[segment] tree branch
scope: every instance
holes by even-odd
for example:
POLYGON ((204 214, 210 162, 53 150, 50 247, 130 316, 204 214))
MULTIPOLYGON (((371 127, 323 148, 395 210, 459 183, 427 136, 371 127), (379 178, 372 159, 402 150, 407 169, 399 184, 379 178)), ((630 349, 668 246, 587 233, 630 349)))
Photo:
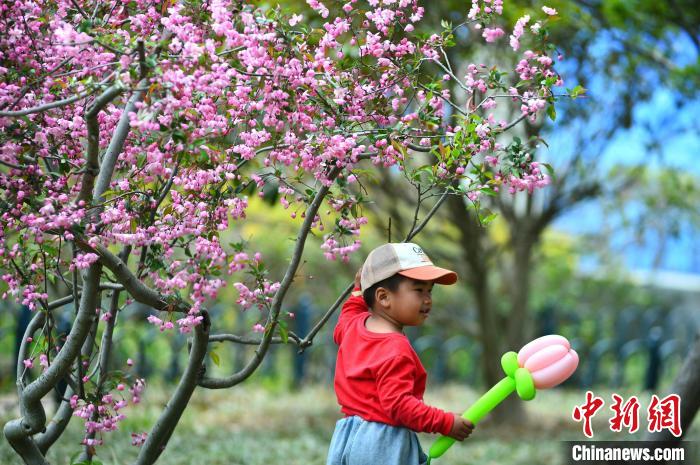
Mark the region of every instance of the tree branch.
POLYGON ((694 419, 700 407, 700 397, 697 392, 700 392, 700 333, 696 333, 694 342, 684 360, 673 382, 669 392, 679 395, 682 400, 680 410, 680 418, 682 433, 680 438, 673 436, 669 429, 663 429, 657 432, 647 432, 644 440, 651 441, 663 441, 674 442, 681 441, 682 439, 690 429, 694 419))
POLYGON ((37 311, 25 330, 18 354, 16 369, 16 381, 19 395, 21 395, 24 387, 24 375, 26 371, 23 361, 27 358, 28 354, 27 353, 29 345, 28 339, 33 336, 35 332, 43 326, 45 319, 45 313, 41 311, 37 311))
POLYGON ((113 273, 119 282, 124 288, 134 299, 143 304, 158 310, 182 311, 186 312, 189 309, 184 309, 179 306, 172 308, 162 295, 147 286, 132 273, 124 262, 120 258, 113 254, 104 246, 98 245, 94 248, 87 243, 84 238, 76 237, 75 242, 78 247, 85 251, 97 254, 100 258, 100 262, 113 273))
POLYGON ((411 143, 407 143, 406 146, 411 149, 415 151, 426 153, 429 153, 432 149, 432 147, 426 147, 411 143))
MULTIPOLYGON (((346 300, 355 285, 352 282, 341 294, 334 303, 319 321, 303 339, 298 342, 300 348, 298 353, 302 353, 310 346, 311 346, 316 335, 327 322, 340 305, 346 300)), ((407 242, 411 240, 420 233, 442 205, 449 197, 449 192, 444 192, 440 198, 419 225, 411 231, 409 233, 404 241, 407 242)))
MULTIPOLYGON (((73 295, 69 295, 55 300, 48 304, 48 309, 51 310, 62 307, 63 306, 74 301, 75 299, 73 295)), ((118 291, 125 290, 123 286, 119 284, 109 283, 101 283, 99 287, 100 290, 113 290, 118 291)), ((78 293, 79 297, 82 293, 78 293)))
POLYGON ((118 83, 111 86, 102 93, 95 101, 85 116, 87 131, 87 148, 85 172, 82 182, 81 187, 76 203, 83 201, 87 203, 92 193, 95 179, 99 172, 99 137, 100 131, 97 117, 100 111, 109 103, 122 93, 125 87, 118 83))
POLYGON ((79 94, 62 100, 56 101, 22 110, 14 111, 0 111, 0 117, 19 117, 42 112, 52 109, 68 105, 94 94, 100 87, 108 82, 114 75, 112 72, 105 80, 101 81, 95 89, 82 92, 79 94))
MULTIPOLYGON (((102 398, 104 385, 107 379, 108 371, 113 339, 113 334, 117 320, 119 304, 119 290, 115 290, 112 294, 108 311, 110 316, 107 320, 102 336, 99 353, 99 359, 96 368, 98 371, 98 377, 96 385, 96 398, 102 398)), ((80 461, 91 461, 94 454, 92 447, 87 444, 80 458, 80 461)), ((126 264, 128 264, 128 259, 131 252, 131 246, 125 246, 119 254, 119 258, 126 264)), ((98 421, 99 413, 96 409, 92 415, 92 421, 98 421)), ((94 439, 97 431, 92 431, 87 438, 94 439)))
POLYGON ((211 323, 207 312, 203 310, 200 314, 203 318, 202 323, 194 327, 194 336, 188 364, 172 397, 151 431, 140 451, 134 465, 149 465, 155 462, 166 446, 183 412, 190 400, 191 396, 197 385, 197 380, 201 373, 203 360, 207 352, 208 338, 211 323))
MULTIPOLYGON (((218 334, 209 336, 209 343, 220 342, 232 342, 247 345, 258 345, 262 342, 261 339, 249 338, 232 334, 218 334)), ((295 333, 289 331, 289 338, 287 339, 298 345, 301 340, 295 333)), ((286 343, 281 337, 273 337, 270 342, 272 344, 279 344, 286 343)))
POLYGON ((71 387, 67 387, 62 401, 52 419, 48 424, 45 432, 37 435, 34 439, 41 453, 45 455, 50 448, 61 435, 69 423, 73 415, 73 410, 70 405, 70 399, 74 392, 71 387))
MULTIPOLYGON (((307 237, 319 208, 330 189, 331 185, 323 185, 316 195, 305 214, 305 220, 298 234, 294 251, 289 265, 272 302, 270 312, 269 326, 253 357, 243 369, 226 378, 204 378, 198 382, 200 386, 211 389, 219 389, 231 387, 247 379, 257 368, 262 361, 268 349, 276 328, 279 314, 283 300, 297 270, 302 256, 307 237)), ((342 169, 335 166, 328 175, 329 180, 333 182, 342 169)))
MULTIPOLYGON (((117 322, 120 290, 114 290, 111 297, 109 309, 110 316, 105 327, 102 337, 100 347, 99 371, 97 387, 98 393, 101 395, 102 388, 105 382, 111 353, 113 332, 117 322)), ((131 246, 126 246, 121 252, 120 257, 126 265, 128 258, 131 252, 131 246)))
POLYGON ((34 381, 24 388, 20 396, 20 409, 22 413, 22 418, 12 420, 5 425, 4 432, 6 438, 13 448, 23 459, 28 464, 46 465, 47 463, 31 436, 45 429, 46 415, 40 400, 54 388, 56 384, 68 374, 72 364, 80 352, 82 345, 87 337, 93 322, 97 300, 99 282, 102 266, 99 262, 91 265, 88 269, 85 280, 85 287, 81 300, 79 309, 70 332, 64 344, 53 363, 34 381))
POLYGON ((325 325, 332 315, 350 294, 354 286, 354 281, 344 290, 334 303, 319 321, 303 339, 299 342, 299 353, 303 353, 307 347, 311 346, 315 337, 320 330, 325 325))
POLYGON ((505 132, 511 129, 525 119, 528 115, 526 114, 522 114, 522 115, 512 122, 506 126, 500 129, 499 133, 501 132, 505 132))
POLYGON ((404 242, 408 242, 413 239, 416 235, 420 233, 430 220, 435 214, 449 196, 449 192, 445 191, 440 198, 426 216, 418 227, 409 232, 404 242))
POLYGON ((137 89, 127 103, 121 114, 120 119, 114 131, 112 138, 103 158, 101 167, 94 193, 94 201, 99 202, 103 201, 102 195, 108 189, 118 157, 122 150, 126 139, 130 130, 130 124, 129 113, 134 112, 136 108, 136 103, 140 101, 146 92, 141 87, 147 85, 147 79, 142 79, 138 85, 139 89, 137 89))

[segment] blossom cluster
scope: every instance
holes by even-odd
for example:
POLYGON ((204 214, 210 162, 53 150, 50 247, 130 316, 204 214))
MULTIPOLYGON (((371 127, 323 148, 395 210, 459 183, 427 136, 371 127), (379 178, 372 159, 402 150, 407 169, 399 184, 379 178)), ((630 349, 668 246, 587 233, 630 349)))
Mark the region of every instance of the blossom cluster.
MULTIPOLYGON (((106 89, 97 82, 117 83, 125 89, 123 95, 107 103, 97 117, 99 151, 107 149, 120 122, 127 97, 139 86, 147 93, 125 116, 129 131, 115 165, 112 183, 98 205, 76 197, 85 182, 86 163, 85 146, 89 131, 85 105, 66 105, 28 115, 23 119, 0 116, 4 133, 1 157, 11 168, 0 173, 0 185, 9 202, 2 212, 3 229, 0 235, 0 260, 6 269, 13 252, 6 238, 13 232, 39 245, 50 243, 52 249, 82 233, 96 246, 130 246, 146 270, 142 273, 162 294, 185 293, 193 305, 190 313, 177 322, 185 332, 198 323, 197 311, 226 284, 215 275, 238 268, 234 253, 218 242, 218 233, 245 219, 248 197, 241 195, 252 183, 262 193, 272 173, 280 182, 280 202, 294 218, 313 200, 293 178, 333 186, 334 195, 351 200, 336 215, 349 219, 354 194, 348 182, 342 187, 328 178, 331 167, 353 169, 363 155, 382 167, 403 166, 407 154, 388 139, 389 131, 366 131, 366 127, 394 127, 394 141, 410 141, 413 133, 443 118, 445 101, 452 97, 446 88, 429 94, 418 84, 419 74, 404 71, 426 60, 438 60, 445 41, 436 34, 422 41, 411 34, 426 12, 415 0, 369 1, 369 10, 358 9, 356 2, 347 2, 335 17, 322 1, 308 2, 324 20, 319 41, 309 40, 314 32, 300 26, 299 17, 288 19, 245 3, 238 13, 232 0, 210 1, 204 16, 185 4, 176 3, 163 10, 144 0, 133 10, 119 7, 106 16, 101 29, 85 30, 78 26, 79 14, 69 0, 57 1, 52 16, 38 1, 26 0, 9 5, 2 24, 10 34, 1 39, 5 62, 16 65, 0 85, 0 109, 33 108, 81 93, 96 95, 106 89), (128 51, 138 48, 144 36, 151 62, 145 63, 128 51), (29 69, 46 76, 40 86, 31 86, 24 76, 29 69), (46 46, 36 51, 23 29, 26 25, 46 46), (356 50, 363 66, 348 58, 348 46, 356 50), (67 61, 59 74, 45 72, 67 61), (144 65, 151 68, 147 78, 140 78, 144 65), (294 35, 280 34, 280 28, 288 28, 294 35)), ((356 217, 356 228, 335 228, 326 235, 321 248, 327 259, 347 258, 360 247, 359 226, 364 223, 356 217)), ((469 149, 476 153, 495 150, 494 138, 506 122, 493 120, 495 98, 488 97, 479 106, 491 112, 477 128, 469 149)), ((554 76, 551 58, 528 50, 516 70, 523 80, 554 76)), ((502 0, 474 0, 468 16, 480 28, 502 13, 502 0)), ((60 253, 48 254, 51 269, 86 270, 98 257, 88 249, 67 261, 60 253)), ((511 93, 529 116, 544 109, 545 87, 511 93)), ((20 286, 29 291, 23 300, 34 308, 43 274, 36 273, 25 283, 11 272, 4 277, 13 293, 20 286)), ((466 88, 483 93, 492 87, 487 65, 470 65, 465 76, 466 88)), ((485 27, 485 40, 494 41, 504 35, 502 27, 485 27)), ((529 16, 519 19, 511 37, 522 39, 529 16)), ((466 161, 452 172, 441 167, 441 177, 466 172, 466 161)), ((518 186, 530 181, 508 178, 503 181, 518 186)), ((164 330, 173 322, 150 320, 164 330)), ((319 217, 313 226, 322 231, 324 224, 319 217)), ((30 266, 26 254, 21 261, 30 266)))
MULTIPOLYGON (((82 442, 84 445, 94 446, 103 444, 102 434, 107 432, 116 431, 120 422, 127 418, 122 410, 128 406, 129 401, 122 393, 125 389, 125 384, 119 383, 115 389, 119 394, 106 393, 97 400, 86 401, 75 394, 70 398, 70 406, 73 411, 73 415, 83 419, 85 435, 82 442)), ((139 377, 129 389, 132 404, 138 404, 146 382, 139 377)))

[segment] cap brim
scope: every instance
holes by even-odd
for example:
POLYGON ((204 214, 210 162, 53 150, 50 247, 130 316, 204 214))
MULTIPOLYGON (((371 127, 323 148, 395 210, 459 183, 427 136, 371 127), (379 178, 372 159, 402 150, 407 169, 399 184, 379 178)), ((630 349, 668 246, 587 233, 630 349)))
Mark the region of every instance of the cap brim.
POLYGON ((449 285, 456 283, 458 276, 456 272, 431 265, 427 265, 400 271, 397 273, 409 278, 424 281, 433 281, 438 284, 449 285))

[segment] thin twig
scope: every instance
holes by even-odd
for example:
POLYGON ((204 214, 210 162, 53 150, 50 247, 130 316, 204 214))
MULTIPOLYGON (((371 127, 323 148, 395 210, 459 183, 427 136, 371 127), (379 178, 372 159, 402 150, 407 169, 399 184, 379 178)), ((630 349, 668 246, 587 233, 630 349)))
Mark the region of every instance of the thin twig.
POLYGON ((0 117, 17 117, 24 116, 36 113, 40 113, 51 109, 65 106, 80 100, 97 92, 101 86, 105 85, 114 75, 113 72, 109 77, 102 81, 93 89, 79 93, 81 94, 61 100, 17 111, 0 111, 0 117))
POLYGON ((506 126, 500 129, 500 132, 505 132, 512 128, 522 121, 528 116, 527 114, 523 114, 518 118, 517 119, 506 126))
MULTIPOLYGON (((354 282, 348 286, 319 321, 298 344, 300 348, 298 353, 302 353, 310 346, 311 346, 316 335, 327 322, 333 314, 350 293, 354 286, 354 282)), ((416 228, 409 232, 406 238, 403 242, 408 242, 413 239, 416 235, 420 233, 448 197, 449 192, 444 192, 441 197, 426 216, 416 228)))

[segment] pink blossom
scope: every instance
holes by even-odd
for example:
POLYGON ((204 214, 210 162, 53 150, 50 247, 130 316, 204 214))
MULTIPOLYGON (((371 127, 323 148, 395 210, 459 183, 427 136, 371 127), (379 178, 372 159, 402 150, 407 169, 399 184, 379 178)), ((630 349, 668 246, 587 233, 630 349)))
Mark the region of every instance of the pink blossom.
POLYGON ((498 38, 502 37, 505 33, 501 28, 484 28, 482 35, 485 38, 486 42, 495 42, 498 38))
POLYGON ((254 325, 252 329, 255 332, 262 333, 265 331, 265 327, 262 325, 258 323, 259 324, 254 325))
POLYGON ((326 8, 324 4, 317 0, 307 0, 307 3, 310 7, 318 12, 322 18, 327 18, 329 14, 329 10, 326 8))
POLYGON ((553 8, 547 6, 543 6, 542 9, 543 12, 548 15, 551 16, 557 15, 557 11, 553 8))
POLYGON ((294 26, 304 20, 302 15, 295 14, 293 15, 292 15, 289 21, 289 24, 290 26, 294 26))
POLYGON ((131 439, 132 437, 131 445, 136 446, 141 446, 146 440, 148 435, 147 431, 142 433, 131 433, 131 439))
POLYGON ((524 31, 524 27, 530 20, 530 15, 525 15, 516 21, 512 35, 510 37, 510 44, 513 49, 517 51, 520 47, 520 43, 519 38, 523 35, 524 31))
POLYGON ((85 269, 89 267, 93 263, 99 259, 99 256, 93 253, 86 253, 84 254, 78 254, 75 258, 72 265, 68 268, 72 271, 74 269, 85 269))

